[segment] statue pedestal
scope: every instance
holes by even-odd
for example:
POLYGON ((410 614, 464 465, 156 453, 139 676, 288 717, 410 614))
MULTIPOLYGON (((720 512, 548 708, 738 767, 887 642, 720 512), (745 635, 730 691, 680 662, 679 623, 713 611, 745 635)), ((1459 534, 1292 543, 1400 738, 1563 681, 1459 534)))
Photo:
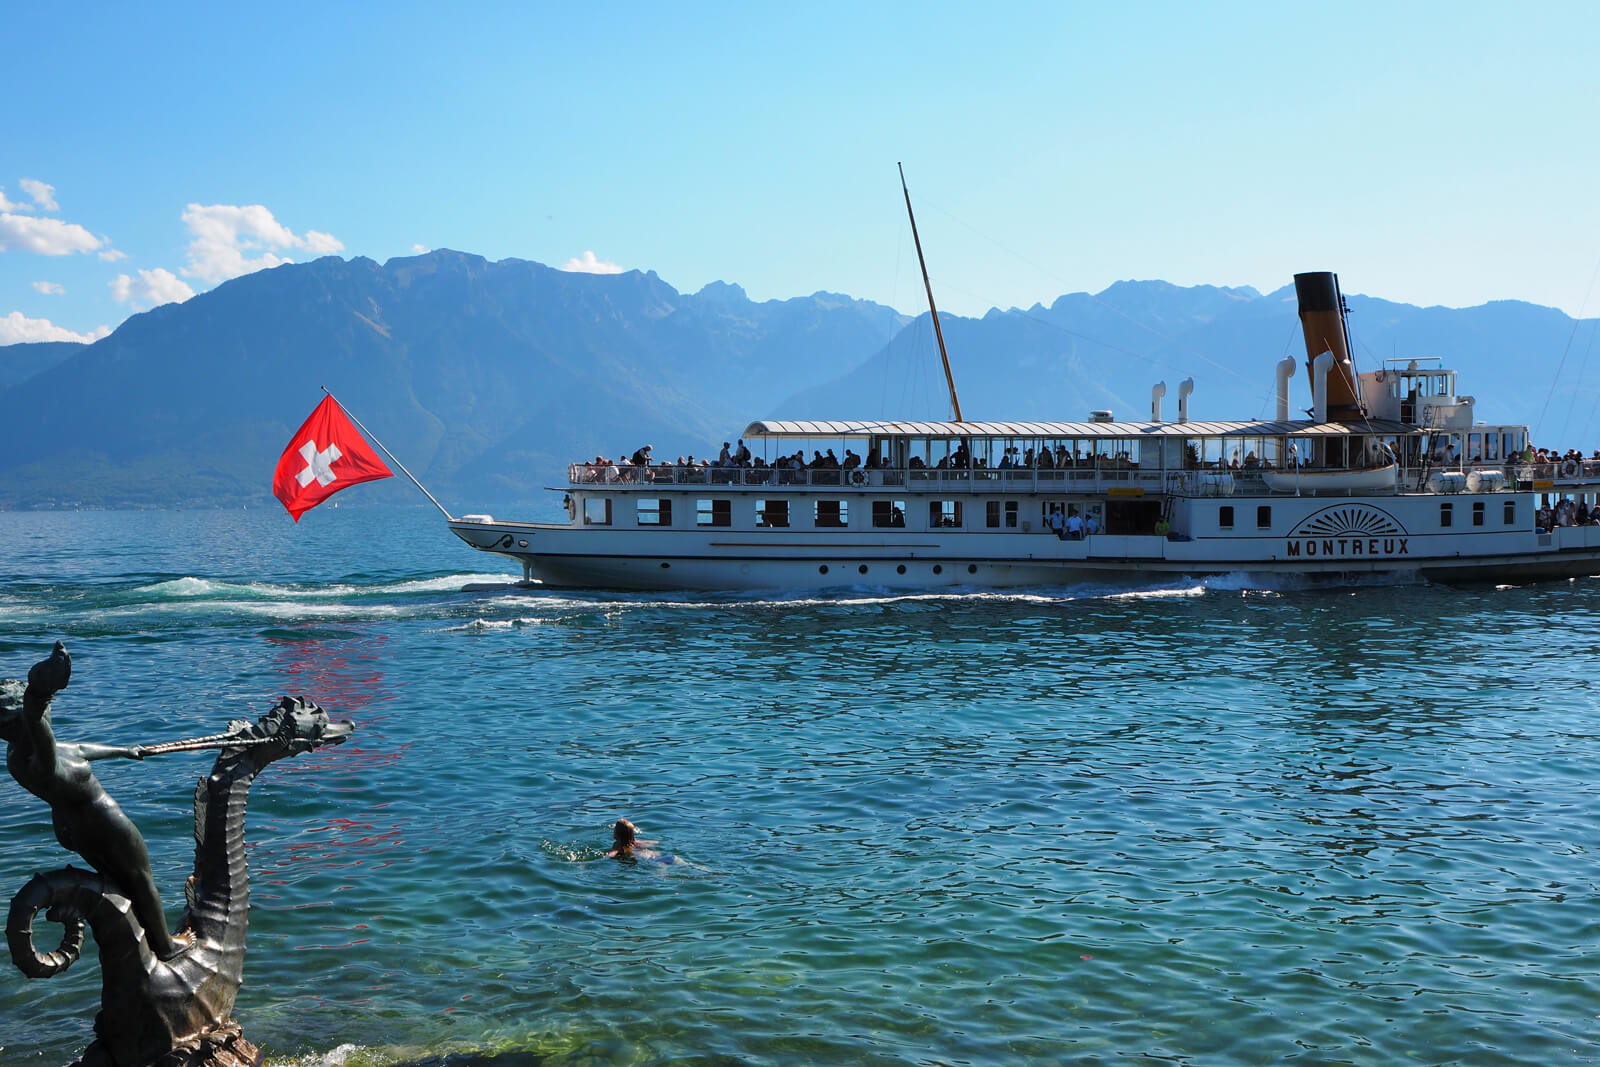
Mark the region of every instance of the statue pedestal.
MULTIPOLYGON (((265 1067, 265 1057, 255 1045, 243 1036, 241 1027, 236 1021, 230 1020, 200 1039, 176 1048, 152 1063, 147 1067, 265 1067)), ((97 1040, 73 1067, 117 1067, 116 1062, 97 1040)))

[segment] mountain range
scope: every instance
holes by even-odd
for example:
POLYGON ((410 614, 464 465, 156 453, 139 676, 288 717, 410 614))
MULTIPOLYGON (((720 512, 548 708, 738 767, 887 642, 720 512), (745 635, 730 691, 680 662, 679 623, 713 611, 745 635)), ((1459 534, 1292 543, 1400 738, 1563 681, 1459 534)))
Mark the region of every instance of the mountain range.
MULTIPOLYGON (((649 442, 657 459, 714 454, 753 418, 947 418, 949 406, 930 318, 833 293, 756 303, 739 286, 719 282, 682 294, 650 271, 595 276, 441 250, 386 262, 332 257, 247 274, 189 300, 135 315, 96 343, 0 346, 0 507, 236 506, 269 503, 271 471, 291 433, 328 388, 455 513, 550 506, 544 487, 564 482, 566 463, 602 454, 615 458, 649 442)), ((966 419, 1081 419, 1100 408, 1132 421, 1149 417, 1151 385, 1167 383, 1166 418, 1175 418, 1178 380, 1194 377, 1191 418, 1234 419, 1271 415, 1274 365, 1285 354, 1304 356, 1291 286, 1266 295, 1249 288, 1183 287, 1154 281, 1118 283, 1098 294, 1070 293, 1045 306, 940 318, 966 419)), ((1348 298, 1358 369, 1374 369, 1390 358, 1442 357, 1478 397, 1479 419, 1533 424, 1538 443, 1590 448, 1599 385, 1583 379, 1597 323, 1526 303, 1498 302, 1468 309, 1422 308, 1352 294, 1348 298)), ((346 493, 350 503, 416 500, 411 486, 398 479, 346 493)), ((1310 405, 1302 374, 1295 383, 1294 407, 1310 405)))

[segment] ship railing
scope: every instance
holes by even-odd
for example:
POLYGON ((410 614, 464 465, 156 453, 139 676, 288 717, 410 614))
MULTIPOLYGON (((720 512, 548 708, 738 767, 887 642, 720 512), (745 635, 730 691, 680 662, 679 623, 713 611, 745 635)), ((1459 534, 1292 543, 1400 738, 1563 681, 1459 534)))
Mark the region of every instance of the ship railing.
POLYGON ((1161 469, 1136 467, 1130 464, 1060 468, 943 468, 933 467, 826 469, 657 465, 645 466, 583 463, 569 465, 568 480, 572 486, 635 489, 664 485, 745 488, 790 488, 821 487, 863 490, 901 487, 958 492, 1079 493, 1124 488, 1154 493, 1163 491, 1166 475, 1161 469))
POLYGON ((1514 461, 1502 465, 1490 462, 1470 464, 1469 468, 1485 470, 1505 470, 1508 481, 1514 479, 1524 488, 1542 488, 1546 486, 1576 486, 1600 483, 1600 459, 1591 459, 1581 460, 1574 459, 1551 462, 1522 463, 1514 461))
MULTIPOLYGON (((640 490, 662 486, 701 486, 747 490, 825 488, 862 491, 898 488, 959 493, 1050 493, 1075 494, 1119 491, 1197 497, 1256 495, 1269 492, 1262 475, 1273 468, 1233 468, 1222 466, 1173 471, 1114 463, 1056 468, 942 468, 934 467, 827 469, 609 464, 570 464, 568 482, 576 487, 640 490)), ((1429 488, 1419 477, 1420 467, 1400 472, 1401 491, 1461 491, 1471 486, 1479 492, 1600 486, 1600 459, 1551 463, 1457 462, 1446 467, 1430 466, 1426 473, 1467 475, 1466 485, 1429 488), (1502 479, 1469 479, 1473 472, 1502 474, 1502 479)), ((1303 465, 1301 472, 1311 473, 1324 469, 1303 465)))

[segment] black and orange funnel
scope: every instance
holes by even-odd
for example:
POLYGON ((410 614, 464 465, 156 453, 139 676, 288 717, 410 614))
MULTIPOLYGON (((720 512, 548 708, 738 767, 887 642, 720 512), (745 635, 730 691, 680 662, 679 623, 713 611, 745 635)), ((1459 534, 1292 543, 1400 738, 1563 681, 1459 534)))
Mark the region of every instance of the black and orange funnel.
POLYGON ((1319 409, 1326 405, 1327 417, 1332 420, 1359 418, 1361 414, 1353 365, 1350 355, 1344 316, 1344 305, 1336 275, 1330 272, 1296 273, 1294 279, 1307 356, 1307 367, 1314 402, 1319 409), (1326 352, 1333 356, 1333 365, 1326 378, 1325 397, 1318 397, 1319 381, 1314 366, 1316 358, 1326 352))

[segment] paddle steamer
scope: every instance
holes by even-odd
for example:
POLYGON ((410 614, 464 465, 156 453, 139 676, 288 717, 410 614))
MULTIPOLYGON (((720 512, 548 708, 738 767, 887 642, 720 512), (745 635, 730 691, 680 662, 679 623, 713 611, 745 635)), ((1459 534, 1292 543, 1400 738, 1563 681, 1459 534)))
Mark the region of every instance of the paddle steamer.
POLYGON ((764 458, 840 447, 860 465, 570 466, 565 487, 566 523, 516 522, 479 514, 450 519, 450 529, 470 546, 518 560, 525 580, 551 586, 622 590, 1006 587, 1159 580, 1233 573, 1342 582, 1373 574, 1448 580, 1524 580, 1600 573, 1600 525, 1548 525, 1543 511, 1564 497, 1593 505, 1600 490, 1600 462, 1534 463, 1526 426, 1476 423, 1473 398, 1458 392, 1456 372, 1433 361, 1396 362, 1356 375, 1349 354, 1343 302, 1334 274, 1295 276, 1312 402, 1309 419, 1289 419, 1290 384, 1299 367, 1292 356, 1276 367, 1277 418, 1269 421, 1207 422, 1188 419, 1189 380, 1180 385, 1176 420, 1163 419, 1164 384, 1153 387, 1149 420, 1128 423, 1098 411, 1082 422, 757 421, 742 436, 764 458))

